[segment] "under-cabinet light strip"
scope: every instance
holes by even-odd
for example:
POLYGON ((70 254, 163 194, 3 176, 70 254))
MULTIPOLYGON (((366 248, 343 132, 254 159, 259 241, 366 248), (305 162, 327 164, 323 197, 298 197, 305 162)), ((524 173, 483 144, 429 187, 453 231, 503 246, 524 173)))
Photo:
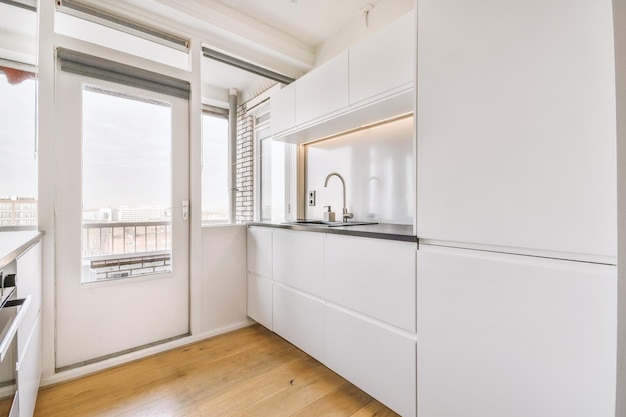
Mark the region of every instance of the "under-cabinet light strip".
POLYGON ((344 131, 320 138, 307 142, 302 143, 302 145, 309 145, 331 140, 339 137, 358 132, 374 128, 401 120, 406 119, 413 116, 413 111, 407 113, 381 120, 355 128, 344 131))

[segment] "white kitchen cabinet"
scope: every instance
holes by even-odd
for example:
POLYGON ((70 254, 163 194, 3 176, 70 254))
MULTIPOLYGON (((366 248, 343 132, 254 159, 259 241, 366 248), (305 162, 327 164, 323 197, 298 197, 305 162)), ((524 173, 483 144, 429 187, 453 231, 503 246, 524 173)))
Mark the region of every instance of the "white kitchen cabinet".
POLYGON ((272 266, 272 229, 260 227, 249 227, 247 237, 247 312, 248 316, 261 324, 271 330, 272 328, 272 305, 273 289, 272 266))
POLYGON ((324 297, 324 243, 326 235, 322 233, 284 230, 275 230, 273 236, 273 276, 274 280, 295 288, 320 297, 324 297))
POLYGON ((295 84, 296 121, 297 125, 309 124, 321 118, 327 118, 337 113, 348 110, 349 106, 348 55, 348 50, 311 71, 297 80, 295 84))
POLYGON ((530 416, 611 417, 615 415, 616 377, 617 275, 616 266, 422 245, 418 253, 418 414, 422 417, 453 416, 476 417, 525 417, 530 416))
POLYGON ((326 347, 324 364, 404 417, 416 416, 416 343, 414 339, 402 333, 341 308, 328 304, 326 310, 325 342, 326 347))
POLYGON ((247 244, 247 266, 248 272, 254 273, 268 278, 272 278, 272 228, 256 227, 248 227, 247 244))
POLYGON ((321 362, 324 362, 324 300, 314 297, 302 292, 294 290, 275 282, 274 286, 273 309, 274 314, 273 323, 273 331, 321 362))
POLYGON ((32 325, 31 332, 27 339, 23 341, 24 345, 24 349, 17 364, 17 380, 19 412, 19 417, 31 417, 34 413, 35 406, 42 372, 42 360, 41 353, 42 349, 41 332, 41 317, 39 314, 32 325))
POLYGON ((295 82, 284 87, 280 90, 272 94, 270 101, 271 129, 273 136, 283 131, 293 128, 296 122, 295 111, 296 113, 295 90, 295 82))
POLYGON ((349 49, 349 62, 350 102, 351 106, 365 104, 413 87, 415 72, 415 12, 411 11, 355 45, 349 49))
POLYGON ((247 280, 247 315, 254 320, 271 330, 273 329, 273 280, 250 273, 249 272, 247 280))
POLYGON ((41 314, 42 284, 42 245, 40 240, 16 259, 16 270, 17 298, 21 299, 30 296, 30 303, 18 329, 17 336, 17 382, 19 413, 19 417, 29 417, 33 415, 42 372, 42 360, 41 356, 42 348, 41 314))
POLYGON ((613 31, 611 2, 554 0, 543 2, 498 2, 484 1, 472 2, 470 11, 466 0, 419 0, 418 5, 418 80, 417 147, 417 233, 421 239, 503 246, 522 253, 527 249, 559 252, 549 256, 615 263, 617 239, 615 97, 613 31), (563 24, 563 10, 567 10, 568 22, 579 22, 574 25, 563 24))
POLYGON ((416 253, 417 245, 413 243, 345 236, 328 235, 326 240, 325 255, 325 288, 326 298, 332 302, 414 333, 415 329, 416 293, 416 253))
POLYGON ((30 295, 31 301, 26 314, 22 320, 20 327, 18 329, 18 340, 17 338, 19 356, 23 355, 26 345, 26 343, 30 336, 36 320, 38 319, 41 309, 42 287, 42 246, 40 241, 16 259, 17 293, 17 299, 25 298, 30 295))

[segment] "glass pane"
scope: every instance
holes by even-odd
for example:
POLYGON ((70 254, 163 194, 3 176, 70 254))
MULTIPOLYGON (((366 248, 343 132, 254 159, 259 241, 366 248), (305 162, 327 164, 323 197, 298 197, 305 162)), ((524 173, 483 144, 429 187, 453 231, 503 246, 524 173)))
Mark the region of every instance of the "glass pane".
POLYGON ((228 208, 229 204, 228 181, 228 172, 229 168, 228 157, 228 119, 204 113, 202 129, 203 155, 202 178, 202 225, 229 223, 230 222, 228 208))
MULTIPOLYGON (((285 156, 287 144, 280 142, 274 141, 270 138, 260 140, 261 146, 261 221, 281 222, 286 219, 285 209, 286 205, 285 197, 286 193, 285 186, 285 156)), ((269 136, 269 129, 263 129, 256 134, 260 137, 269 136)))
POLYGON ((83 230, 89 230, 83 233, 83 282, 98 280, 141 276, 171 271, 171 151, 171 108, 169 104, 132 97, 87 86, 83 86, 82 174, 83 230))
POLYGON ((6 68, 0 69, 0 165, 4 174, 0 176, 0 229, 4 227, 16 227, 37 228, 37 195, 38 191, 35 126, 36 90, 36 82, 32 73, 6 68))

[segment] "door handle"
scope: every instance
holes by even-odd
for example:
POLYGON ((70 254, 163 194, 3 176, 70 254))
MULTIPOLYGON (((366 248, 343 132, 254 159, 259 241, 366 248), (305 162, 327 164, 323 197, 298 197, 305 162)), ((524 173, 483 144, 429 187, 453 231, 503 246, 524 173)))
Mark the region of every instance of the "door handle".
POLYGON ((183 200, 181 204, 182 208, 182 217, 183 221, 187 221, 189 217, 189 200, 183 200))

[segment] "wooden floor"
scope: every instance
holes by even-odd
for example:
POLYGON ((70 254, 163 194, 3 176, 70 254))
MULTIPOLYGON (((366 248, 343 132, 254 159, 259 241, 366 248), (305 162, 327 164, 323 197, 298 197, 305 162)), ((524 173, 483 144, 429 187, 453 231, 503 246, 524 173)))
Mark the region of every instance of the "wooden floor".
POLYGON ((398 416, 374 399, 293 346, 259 325, 249 327, 73 381, 40 390, 35 411, 37 417, 167 416, 347 416, 361 417, 370 416, 398 416))

